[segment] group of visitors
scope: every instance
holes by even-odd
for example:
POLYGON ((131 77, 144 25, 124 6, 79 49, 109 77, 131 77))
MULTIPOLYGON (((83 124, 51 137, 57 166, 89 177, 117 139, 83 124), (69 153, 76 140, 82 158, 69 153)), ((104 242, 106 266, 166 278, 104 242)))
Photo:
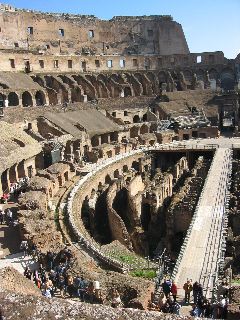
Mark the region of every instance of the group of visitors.
POLYGON ((6 224, 9 226, 13 225, 13 213, 9 208, 5 210, 1 208, 0 209, 0 223, 1 225, 6 224))
MULTIPOLYGON (((192 309, 190 315, 194 317, 210 318, 217 319, 227 319, 227 309, 229 301, 228 298, 228 285, 225 281, 219 286, 218 291, 219 292, 218 301, 212 303, 204 297, 203 288, 201 284, 197 282, 192 283, 192 280, 188 280, 183 284, 183 289, 185 293, 185 298, 184 300, 186 304, 192 303, 192 309)), ((165 279, 161 285, 162 290, 156 303, 153 303, 150 299, 148 302, 148 309, 165 313, 169 313, 179 315, 181 304, 177 302, 177 298, 178 288, 175 282, 169 279, 165 279)))
MULTIPOLYGON (((89 281, 79 274, 73 277, 69 270, 73 261, 73 255, 70 249, 66 247, 57 255, 52 252, 47 252, 45 262, 46 268, 42 262, 38 269, 32 272, 29 267, 26 267, 24 274, 26 278, 33 281, 38 288, 42 291, 44 297, 51 298, 57 295, 63 298, 79 298, 83 302, 102 304, 105 302, 101 290, 99 281, 89 281)), ((114 309, 123 305, 121 299, 120 294, 114 287, 111 291, 111 304, 114 309)), ((21 250, 28 253, 30 247, 27 241, 25 239, 21 244, 21 250)), ((33 255, 36 249, 36 246, 33 250, 31 245, 31 251, 33 255)))

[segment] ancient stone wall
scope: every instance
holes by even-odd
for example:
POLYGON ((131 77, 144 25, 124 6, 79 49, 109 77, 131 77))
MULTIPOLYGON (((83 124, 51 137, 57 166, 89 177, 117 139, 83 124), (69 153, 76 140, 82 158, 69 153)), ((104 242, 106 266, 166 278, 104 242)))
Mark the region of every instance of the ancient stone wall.
POLYGON ((185 54, 189 52, 186 40, 181 25, 176 22, 169 16, 128 17, 115 17, 108 21, 101 20, 93 16, 82 16, 63 14, 49 14, 21 11, 9 12, 11 11, 2 11, 0 14, 0 23, 2 27, 1 40, 1 44, 2 48, 20 48, 53 53, 64 53, 93 54, 97 53, 108 54, 118 53, 123 55, 127 53, 162 54, 162 55, 177 54, 185 54))

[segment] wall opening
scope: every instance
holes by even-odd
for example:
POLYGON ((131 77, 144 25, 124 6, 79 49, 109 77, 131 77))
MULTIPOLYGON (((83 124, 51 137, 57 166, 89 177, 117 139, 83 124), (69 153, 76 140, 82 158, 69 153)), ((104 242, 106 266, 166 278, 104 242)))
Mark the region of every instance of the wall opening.
POLYGON ((39 65, 41 69, 44 69, 44 60, 39 60, 39 65))
POLYGON ((95 60, 95 65, 98 69, 100 66, 100 60, 95 60))
POLYGON ((19 100, 18 95, 14 92, 10 92, 8 96, 9 106, 18 106, 19 104, 19 100))
POLYGON ((197 63, 201 63, 202 61, 202 56, 197 56, 197 63))
POLYGON ((28 27, 27 30, 28 35, 33 35, 33 27, 28 27))
POLYGON ((120 60, 119 64, 120 62, 120 67, 123 68, 125 68, 126 64, 125 60, 124 59, 120 59, 120 60))
POLYGON ((59 35, 63 37, 64 37, 65 33, 64 29, 60 28, 59 31, 59 35))
POLYGON ((41 91, 37 91, 36 96, 35 94, 36 104, 38 106, 42 106, 46 104, 46 101, 44 93, 41 91))
POLYGON ((137 115, 136 114, 133 118, 133 123, 140 123, 140 117, 137 115))
POLYGON ((54 60, 54 68, 59 68, 59 61, 58 60, 54 60))
POLYGON ((89 30, 88 34, 89 36, 89 38, 94 38, 94 31, 93 30, 89 30))
POLYGON ((112 68, 113 66, 113 61, 112 60, 108 60, 107 62, 107 66, 108 68, 112 68))
POLYGON ((31 94, 29 92, 25 91, 22 95, 22 103, 23 107, 26 107, 33 106, 33 102, 31 94))
POLYGON ((15 60, 13 59, 9 59, 11 68, 15 68, 15 60))

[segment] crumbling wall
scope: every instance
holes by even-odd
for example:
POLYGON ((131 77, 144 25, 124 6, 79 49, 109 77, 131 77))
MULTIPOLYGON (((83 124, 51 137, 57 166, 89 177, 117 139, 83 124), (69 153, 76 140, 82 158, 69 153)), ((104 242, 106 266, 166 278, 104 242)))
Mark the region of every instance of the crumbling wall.
POLYGON ((120 216, 118 214, 113 208, 113 202, 115 197, 118 190, 118 184, 116 181, 109 189, 107 196, 107 205, 108 213, 109 225, 111 230, 112 236, 113 239, 117 240, 124 245, 129 249, 132 250, 132 245, 129 234, 126 227, 124 222, 120 216))

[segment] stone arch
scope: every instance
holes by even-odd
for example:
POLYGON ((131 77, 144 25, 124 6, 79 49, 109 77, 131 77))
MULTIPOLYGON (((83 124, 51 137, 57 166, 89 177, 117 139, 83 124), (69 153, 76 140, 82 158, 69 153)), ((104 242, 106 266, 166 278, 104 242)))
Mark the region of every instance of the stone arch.
POLYGON ((144 134, 149 132, 149 128, 148 125, 144 124, 143 124, 140 129, 140 134, 144 134))
POLYGON ((100 80, 104 82, 105 84, 107 80, 107 79, 106 75, 100 73, 97 77, 97 80, 100 81, 100 80))
POLYGON ((36 103, 37 106, 42 106, 46 104, 46 98, 44 92, 40 91, 37 91, 35 95, 36 103))
POLYGON ((205 71, 201 69, 199 69, 198 71, 197 69, 196 76, 197 74, 197 79, 198 81, 202 81, 205 82, 205 71))
POLYGON ((140 123, 141 122, 140 119, 139 115, 135 115, 133 118, 133 123, 140 123))
POLYGON ((24 91, 26 92, 23 92, 22 97, 22 103, 23 107, 33 106, 33 101, 32 96, 28 91, 24 91))
POLYGON ((158 77, 160 86, 162 83, 166 83, 167 81, 167 76, 165 72, 164 71, 160 71, 162 72, 159 72, 158 77))
POLYGON ((124 87, 123 89, 124 97, 132 96, 132 92, 130 87, 126 86, 128 87, 124 87))
POLYGON ((82 102, 83 100, 83 96, 81 90, 78 86, 76 86, 72 88, 71 91, 71 97, 72 103, 77 102, 82 102))
POLYGON ((135 73, 134 75, 142 85, 143 91, 143 95, 148 95, 149 93, 149 87, 148 78, 143 76, 141 73, 135 73))
POLYGON ((88 100, 92 100, 97 98, 97 93, 96 89, 90 80, 89 80, 83 75, 73 75, 74 80, 76 80, 79 85, 83 88, 84 92, 84 94, 86 94, 88 98, 88 100))
POLYGON ((18 95, 14 92, 10 92, 8 96, 9 107, 10 106, 18 106, 19 104, 19 99, 18 95))
POLYGON ((138 136, 139 134, 139 127, 135 126, 134 126, 130 128, 130 138, 134 138, 138 136))
POLYGON ((235 85, 235 76, 234 71, 230 68, 226 68, 224 69, 223 69, 220 75, 221 85, 221 87, 225 90, 233 90, 235 85))
POLYGON ((148 72, 146 76, 147 76, 147 77, 151 83, 152 91, 153 93, 157 93, 158 94, 159 92, 158 87, 159 89, 159 84, 158 80, 156 76, 153 72, 148 72))
POLYGON ((210 80, 217 80, 219 77, 219 75, 216 69, 212 68, 213 69, 210 69, 208 73, 209 73, 209 76, 210 80))
POLYGON ((192 79, 192 72, 189 70, 184 70, 183 73, 185 80, 191 83, 192 79))
POLYGON ((33 81, 37 83, 42 87, 45 87, 45 81, 39 76, 34 75, 36 76, 32 76, 33 81))

